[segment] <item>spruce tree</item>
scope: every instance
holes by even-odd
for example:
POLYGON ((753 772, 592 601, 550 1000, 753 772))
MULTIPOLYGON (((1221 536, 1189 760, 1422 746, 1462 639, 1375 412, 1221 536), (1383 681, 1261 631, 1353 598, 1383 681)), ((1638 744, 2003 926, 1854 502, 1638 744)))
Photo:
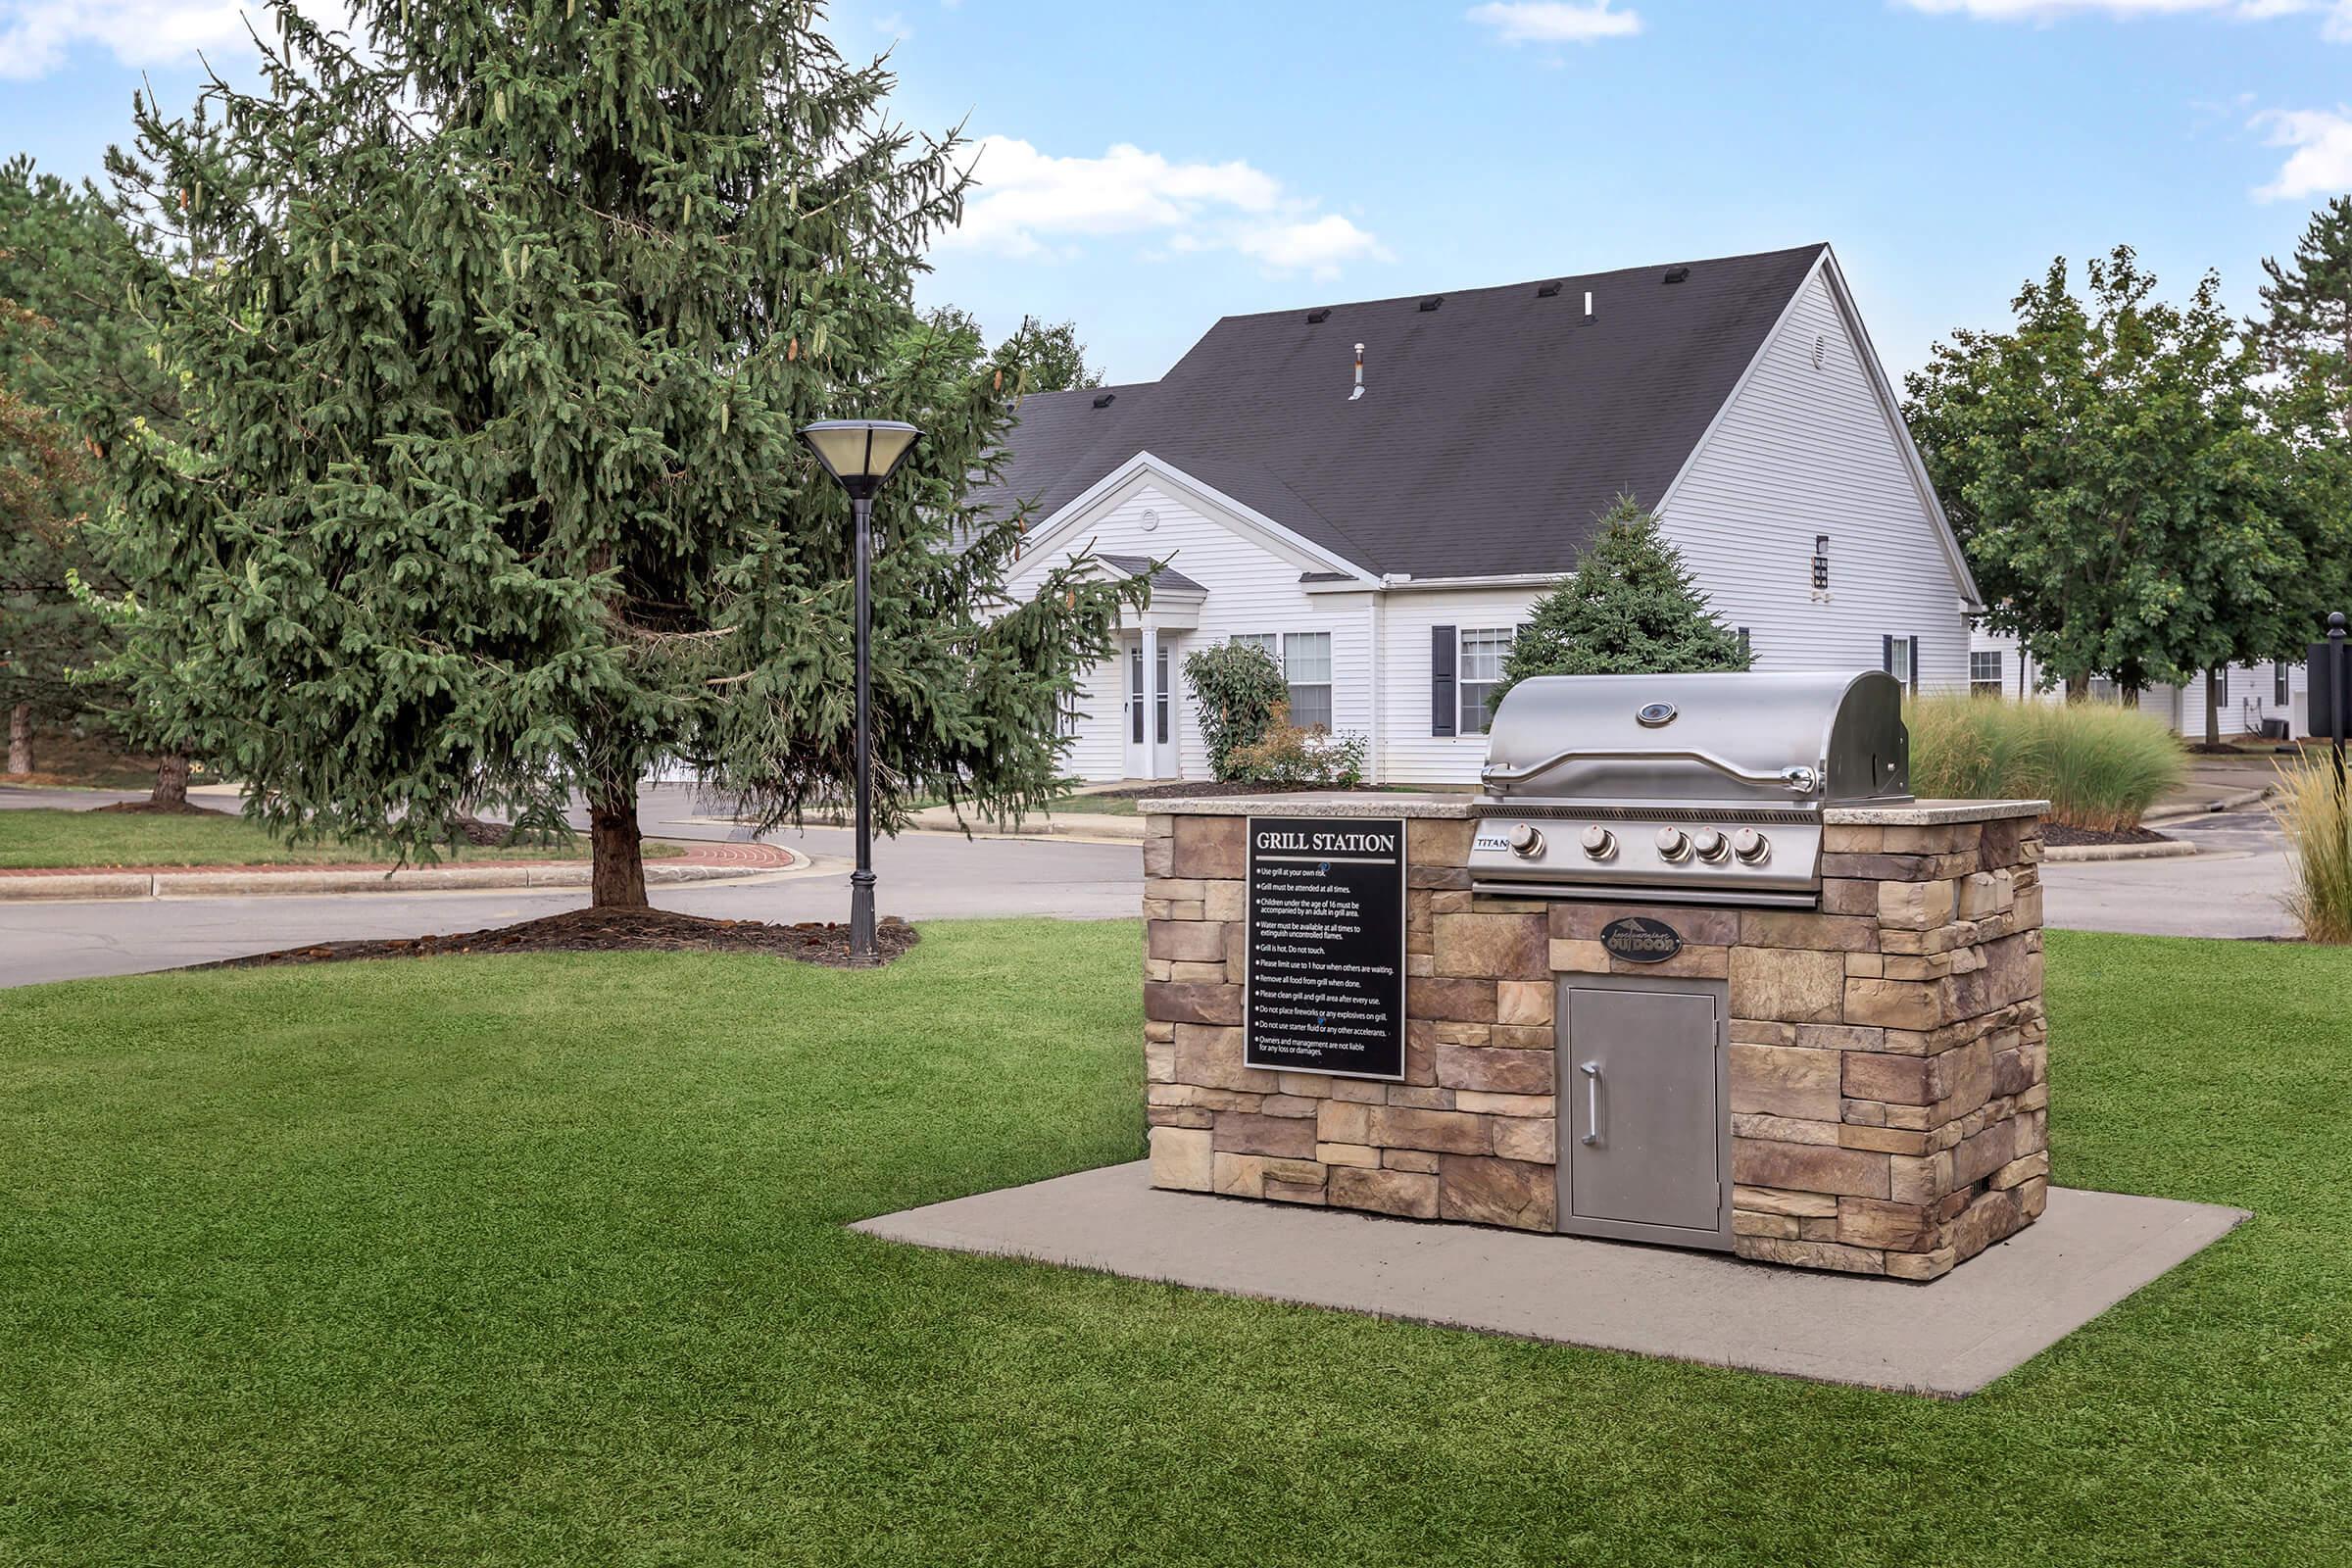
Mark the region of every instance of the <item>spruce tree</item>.
POLYGON ((2247 329, 2269 369, 2305 382, 2321 394, 2340 437, 2352 438, 2352 196, 2338 196, 2314 214, 2288 264, 2267 257, 2262 264, 2269 280, 2259 287, 2266 315, 2248 319, 2247 329))
POLYGON ((819 416, 905 417, 928 433, 878 502, 874 611, 877 818, 888 829, 923 795, 1004 811, 1042 805, 1057 776, 1056 701, 1110 645, 1119 607, 1142 592, 1067 565, 1021 605, 1001 588, 1024 519, 980 516, 964 496, 996 464, 1024 368, 1014 351, 951 378, 906 346, 925 240, 958 216, 964 185, 953 137, 921 138, 886 119, 887 71, 843 60, 797 0, 716 7, 672 0, 364 0, 349 44, 279 0, 258 91, 213 78, 194 117, 138 104, 139 148, 112 160, 121 197, 170 224, 199 263, 150 291, 167 362, 187 376, 194 434, 174 452, 118 426, 105 447, 127 476, 122 548, 171 568, 172 597, 134 647, 155 690, 253 789, 248 810, 287 834, 364 834, 425 855, 455 814, 480 804, 547 828, 576 791, 589 808, 597 905, 644 904, 635 788, 651 767, 676 761, 769 824, 843 801, 853 748, 849 506, 793 436, 819 416))
POLYGON ((1514 639, 1489 710, 1515 682, 1534 675, 1684 672, 1748 669, 1751 657, 1735 632, 1718 620, 1653 515, 1631 497, 1621 497, 1601 519, 1601 530, 1570 577, 1539 598, 1514 639))

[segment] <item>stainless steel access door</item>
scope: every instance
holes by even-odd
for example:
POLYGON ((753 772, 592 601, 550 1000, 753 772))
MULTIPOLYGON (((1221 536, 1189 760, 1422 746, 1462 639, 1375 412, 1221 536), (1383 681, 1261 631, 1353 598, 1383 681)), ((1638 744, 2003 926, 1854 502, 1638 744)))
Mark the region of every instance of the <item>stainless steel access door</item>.
POLYGON ((1732 1247, 1725 988, 1720 981, 1653 981, 1638 976, 1581 976, 1559 983, 1557 1063, 1561 1124, 1558 1208, 1562 1232, 1727 1250, 1732 1247))

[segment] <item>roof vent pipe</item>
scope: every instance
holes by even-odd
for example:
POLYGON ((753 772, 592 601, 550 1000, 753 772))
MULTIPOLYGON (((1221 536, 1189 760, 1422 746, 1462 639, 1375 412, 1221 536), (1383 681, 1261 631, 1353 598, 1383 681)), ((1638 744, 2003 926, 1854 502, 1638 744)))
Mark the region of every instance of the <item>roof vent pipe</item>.
POLYGON ((1584 296, 1583 316, 1589 321, 1593 318, 1593 296, 1592 291, 1585 291, 1584 296))
POLYGON ((1364 345, 1359 342, 1354 345, 1353 386, 1348 401, 1356 401, 1364 395, 1363 367, 1364 345))

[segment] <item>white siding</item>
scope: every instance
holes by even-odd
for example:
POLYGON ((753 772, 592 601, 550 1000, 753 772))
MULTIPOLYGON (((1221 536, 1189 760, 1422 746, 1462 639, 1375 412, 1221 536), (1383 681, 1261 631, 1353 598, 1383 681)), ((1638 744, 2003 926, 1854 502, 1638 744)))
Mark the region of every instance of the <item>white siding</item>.
MULTIPOLYGON (((2296 736, 2308 733, 2307 669, 2302 663, 2288 665, 2288 703, 2277 702, 2276 665, 2267 663, 2231 666, 2227 678, 2227 698, 2218 711, 2218 730, 2223 737, 2258 733, 2263 719, 2286 718, 2296 736)), ((2205 732, 2206 677, 2199 675, 2181 687, 2156 686, 2141 692, 2138 705, 2141 711, 2165 721, 2189 740, 2201 740, 2205 732)), ((2018 696, 2021 663, 2028 697, 2054 702, 2064 700, 2063 687, 2035 690, 2039 668, 2025 657, 2014 636, 1978 631, 1972 637, 1973 648, 2002 653, 2004 695, 2018 696)))
POLYGON ((1459 630, 1502 627, 1523 624, 1540 589, 1522 588, 1433 591, 1392 591, 1387 594, 1381 631, 1384 669, 1379 778, 1384 783, 1477 784, 1488 745, 1485 734, 1433 735, 1432 668, 1433 627, 1449 624, 1459 630))
POLYGON ((1969 627, 1959 607, 1962 594, 1909 468, 1905 434, 1888 417, 1824 273, 1815 272, 1660 512, 1660 521, 1724 622, 1748 628, 1758 670, 1879 669, 1886 635, 1918 637, 1920 683, 1929 688, 1966 685, 1969 627), (1818 534, 1829 534, 1829 591, 1821 597, 1812 588, 1811 563, 1818 534))
MULTIPOLYGON (((1170 567, 1206 589, 1197 628, 1160 630, 1170 645, 1170 680, 1176 696, 1177 739, 1183 778, 1205 778, 1208 774, 1200 727, 1181 670, 1185 656, 1237 634, 1329 631, 1332 635, 1334 731, 1369 736, 1373 725, 1370 593, 1305 593, 1299 582, 1302 564, 1260 545, 1223 518, 1212 516, 1148 480, 1109 497, 1052 549, 1034 551, 1012 573, 1007 586, 1016 600, 1033 592, 1046 571, 1077 550, 1167 560, 1170 567), (1156 526, 1144 527, 1149 513, 1156 526)), ((1118 779, 1125 773, 1121 673, 1113 661, 1096 668, 1069 766, 1074 775, 1091 780, 1118 779)))

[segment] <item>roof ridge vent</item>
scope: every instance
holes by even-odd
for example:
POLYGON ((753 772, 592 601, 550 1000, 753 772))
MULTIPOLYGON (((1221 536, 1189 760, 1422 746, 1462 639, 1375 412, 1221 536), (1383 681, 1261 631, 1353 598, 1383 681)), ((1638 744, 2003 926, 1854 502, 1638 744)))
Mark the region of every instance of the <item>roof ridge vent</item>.
POLYGON ((1560 294, 1564 283, 1560 279, 1547 282, 1540 283, 1536 291, 1536 298, 1553 298, 1560 294))
POLYGON ((1419 300, 1418 311, 1425 313, 1435 312, 1444 304, 1445 295, 1435 295, 1419 300))
POLYGON ((1311 310, 1306 314, 1305 320, 1308 324, 1319 324, 1327 320, 1332 313, 1331 308, 1325 307, 1311 310))
POLYGON ((1688 265, 1679 265, 1666 270, 1661 281, 1669 285, 1678 284, 1684 281, 1690 276, 1690 269, 1688 265))
POLYGON ((1101 393, 1093 399, 1093 408, 1100 410, 1107 407, 1114 401, 1116 393, 1106 391, 1101 393))

